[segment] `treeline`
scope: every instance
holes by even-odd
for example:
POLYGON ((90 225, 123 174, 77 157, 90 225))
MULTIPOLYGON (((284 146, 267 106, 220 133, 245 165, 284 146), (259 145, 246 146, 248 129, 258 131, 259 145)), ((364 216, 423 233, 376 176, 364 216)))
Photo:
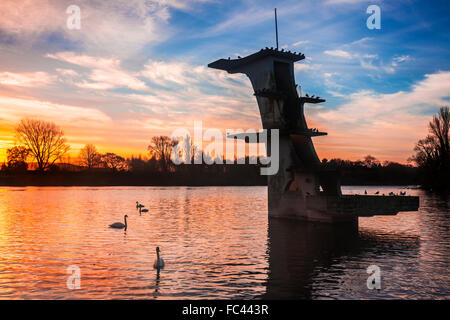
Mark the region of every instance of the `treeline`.
POLYGON ((215 185, 266 185, 266 177, 260 175, 260 164, 249 164, 249 158, 245 159, 244 164, 206 164, 214 161, 210 155, 198 151, 195 147, 190 147, 190 159, 192 164, 183 164, 175 165, 171 159, 172 153, 178 142, 166 136, 153 137, 148 146, 149 160, 138 157, 125 158, 112 152, 100 153, 94 145, 88 144, 81 149, 76 162, 63 160, 69 149, 62 129, 53 123, 40 120, 22 119, 16 129, 17 145, 6 150, 7 160, 2 166, 0 172, 0 184, 14 186, 37 185, 89 186, 116 185, 188 185, 192 186, 215 185))
POLYGON ((343 185, 419 185, 418 168, 411 165, 406 165, 394 162, 386 161, 382 163, 377 159, 371 155, 367 155, 363 160, 354 161, 339 159, 340 158, 330 160, 324 159, 322 161, 323 168, 335 169, 340 172, 342 186, 343 185))
POLYGON ((98 168, 75 170, 73 166, 62 168, 56 165, 50 170, 44 172, 34 171, 17 172, 13 174, 4 170, 0 171, 0 185, 11 186, 107 186, 210 186, 242 186, 263 185, 267 185, 267 176, 260 176, 259 166, 247 164, 243 165, 231 164, 226 164, 220 165, 216 164, 210 165, 202 164, 182 165, 177 166, 176 170, 165 172, 158 170, 153 170, 149 168, 144 170, 135 170, 131 166, 129 170, 119 171, 106 170, 103 168, 98 168))
MULTIPOLYGON (((37 185, 85 186, 132 185, 141 186, 208 186, 212 185, 221 186, 231 185, 240 186, 267 185, 267 177, 260 175, 261 164, 249 164, 249 158, 245 158, 245 164, 185 164, 175 165, 170 162, 165 164, 156 158, 144 159, 140 157, 132 157, 128 159, 122 158, 121 163, 113 162, 119 166, 109 166, 100 162, 92 167, 63 163, 54 164, 50 169, 43 172, 38 170, 12 171, 4 166, 0 172, 0 184, 14 186, 37 185)), ((415 185, 419 183, 418 168, 393 162, 380 163, 376 158, 369 155, 360 161, 353 161, 340 159, 322 160, 324 168, 336 169, 340 172, 342 185, 415 185)))
MULTIPOLYGON (((213 164, 213 157, 198 150, 191 144, 187 146, 184 163, 175 166, 171 158, 178 142, 167 136, 158 136, 152 138, 147 148, 148 158, 137 157, 125 158, 112 152, 100 153, 93 144, 84 145, 75 161, 68 161, 67 154, 69 148, 61 128, 50 122, 39 120, 23 119, 16 128, 17 145, 6 150, 7 158, 0 171, 0 185, 22 186, 29 185, 99 186, 106 185, 158 185, 162 186, 175 185, 200 186, 215 185, 267 185, 267 177, 260 174, 261 165, 254 161, 247 157, 243 163, 225 164, 213 164)), ((420 184, 427 188, 437 190, 448 189, 450 180, 449 169, 449 157, 448 133, 450 117, 448 107, 443 107, 429 124, 430 135, 417 143, 414 156, 409 159, 415 166, 386 161, 382 163, 369 154, 363 160, 353 161, 340 159, 322 160, 322 167, 340 171, 342 185, 415 185, 420 184)))

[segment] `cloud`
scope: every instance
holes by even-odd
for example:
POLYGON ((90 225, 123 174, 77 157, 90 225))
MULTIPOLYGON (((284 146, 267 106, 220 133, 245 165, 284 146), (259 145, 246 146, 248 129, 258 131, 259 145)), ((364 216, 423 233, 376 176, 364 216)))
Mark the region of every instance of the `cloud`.
POLYGON ((327 72, 323 73, 324 82, 327 87, 341 89, 345 86, 340 85, 332 78, 336 78, 334 77, 339 76, 339 73, 335 72, 327 72))
POLYGON ((308 64, 295 64, 294 66, 294 70, 297 71, 299 71, 311 69, 313 68, 312 65, 308 64))
POLYGON ((54 54, 47 54, 48 58, 56 59, 62 61, 75 65, 87 68, 90 70, 86 80, 81 80, 75 83, 75 85, 81 88, 101 90, 106 90, 116 88, 129 88, 135 90, 146 90, 148 89, 145 83, 136 77, 137 73, 124 71, 120 66, 121 62, 119 59, 113 58, 95 57, 84 55, 78 55, 71 52, 62 52, 54 54))
MULTIPOLYGON (((199 37, 208 37, 220 35, 229 32, 235 35, 237 29, 242 30, 259 25, 264 22, 270 21, 274 19, 273 5, 268 5, 262 1, 251 1, 244 1, 229 15, 222 21, 210 27, 203 32, 197 35, 199 37)), ((288 0, 280 3, 277 10, 278 19, 285 19, 289 16, 294 16, 297 20, 300 15, 307 15, 316 8, 312 5, 306 5, 302 2, 288 0)))
POLYGON ((56 71, 60 74, 64 76, 73 77, 79 76, 79 75, 76 71, 72 69, 56 68, 56 71))
POLYGON ((323 153, 343 157, 347 155, 354 158, 370 153, 382 158, 405 162, 406 158, 411 155, 415 142, 427 134, 427 123, 440 106, 448 104, 448 99, 450 95, 450 71, 443 71, 426 75, 424 79, 415 84, 410 91, 401 91, 389 94, 382 94, 365 90, 349 95, 348 101, 336 109, 315 113, 312 118, 330 132, 328 137, 317 141, 323 153))
POLYGON ((408 55, 403 55, 395 57, 392 60, 392 66, 394 66, 394 67, 401 63, 412 60, 410 59, 412 58, 408 55))
POLYGON ((338 49, 336 50, 325 50, 324 53, 331 56, 343 58, 347 59, 351 59, 352 58, 352 54, 348 52, 343 50, 338 49))
POLYGON ((202 34, 199 35, 202 37, 206 37, 215 36, 225 32, 234 31, 237 25, 240 29, 250 27, 258 24, 273 18, 273 11, 258 7, 252 7, 242 12, 241 9, 239 13, 235 13, 229 18, 220 23, 219 23, 208 29, 202 34), (248 18, 251 17, 251 19, 248 18))
POLYGON ((201 91, 201 88, 206 86, 222 90, 232 90, 234 95, 238 94, 242 96, 248 93, 249 83, 243 80, 244 76, 239 74, 231 75, 222 71, 213 70, 202 65, 195 65, 183 62, 171 61, 162 61, 148 60, 143 70, 138 74, 153 83, 171 90, 169 91, 185 92, 189 91, 190 95, 198 94, 200 96, 208 94, 201 91), (174 85, 178 86, 174 90, 174 85))
MULTIPOLYGON (((378 54, 366 53, 352 53, 345 50, 338 49, 334 50, 325 50, 324 53, 330 56, 341 58, 348 60, 359 60, 360 66, 364 69, 387 73, 395 73, 396 68, 399 64, 410 60, 411 58, 407 55, 397 56, 393 58, 389 64, 385 65, 382 61, 378 61, 378 63, 374 65, 374 60, 379 60, 378 54)), ((362 43, 360 42, 364 39, 370 39, 368 38, 364 38, 356 42, 362 43)))
POLYGON ((300 40, 302 41, 298 41, 292 44, 293 47, 298 46, 309 43, 311 41, 305 40, 300 40))
POLYGON ((363 44, 369 41, 371 41, 375 38, 371 37, 364 37, 360 39, 352 42, 352 43, 349 44, 351 45, 356 45, 363 44))
POLYGON ((92 126, 92 125, 96 126, 101 123, 109 122, 110 118, 105 114, 93 108, 86 108, 62 104, 52 103, 52 102, 33 99, 28 99, 13 97, 0 96, 0 108, 1 120, 6 121, 15 122, 24 117, 36 117, 41 118, 44 114, 46 120, 73 125, 76 124, 77 127, 81 128, 87 125, 92 126))
POLYGON ((365 54, 364 53, 363 58, 372 59, 378 59, 378 54, 365 54))
POLYGON ((0 85, 14 86, 29 87, 40 87, 45 86, 55 81, 55 77, 45 72, 26 72, 22 73, 4 72, 0 72, 0 85))
POLYGON ((171 8, 187 11, 197 3, 207 2, 203 0, 116 0, 112 1, 96 0, 62 1, 52 1, 48 0, 36 1, 28 0, 24 1, 2 0, 0 4, 0 11, 2 15, 0 22, 0 31, 12 37, 23 45, 31 45, 45 38, 49 42, 55 41, 55 37, 68 41, 79 48, 93 53, 121 55, 131 55, 137 53, 146 45, 159 43, 167 39, 174 32, 169 23, 171 8), (66 12, 67 7, 74 4, 80 7, 81 15, 81 30, 68 30, 66 23, 69 16, 66 12))
POLYGON ((378 59, 378 55, 376 54, 366 54, 361 57, 359 55, 355 55, 355 56, 360 58, 360 63, 361 67, 365 69, 372 70, 380 72, 391 73, 391 74, 396 72, 396 69, 399 65, 400 64, 408 61, 411 60, 410 56, 406 55, 399 56, 392 58, 390 63, 386 65, 384 65, 381 61, 378 66, 373 64, 373 60, 378 59), (369 60, 364 60, 364 59, 368 59, 369 60))

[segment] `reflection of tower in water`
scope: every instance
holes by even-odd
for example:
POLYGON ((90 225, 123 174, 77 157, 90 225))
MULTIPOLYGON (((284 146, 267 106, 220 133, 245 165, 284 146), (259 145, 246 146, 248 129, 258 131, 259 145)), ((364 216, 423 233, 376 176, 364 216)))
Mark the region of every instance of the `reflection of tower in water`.
MULTIPOLYGON (((308 299, 315 298, 322 293, 329 293, 331 297, 352 298, 351 294, 356 293, 355 297, 373 297, 374 293, 367 290, 366 285, 367 275, 366 268, 374 262, 387 266, 399 258, 399 252, 415 260, 419 254, 419 237, 405 234, 378 234, 374 232, 358 232, 353 226, 304 222, 285 219, 269 218, 268 231, 269 270, 266 285, 266 292, 261 298, 266 299, 308 299), (349 271, 347 263, 355 263, 359 269, 349 271)), ((381 295, 388 291, 382 290, 381 295)))
POLYGON ((351 244, 359 237, 354 228, 336 228, 335 226, 326 224, 316 224, 283 219, 269 218, 268 240, 269 254, 269 274, 267 285, 266 293, 263 298, 270 299, 307 299, 311 297, 311 293, 312 277, 316 267, 320 265, 326 265, 330 260, 332 255, 336 255, 345 250, 351 248, 351 244))

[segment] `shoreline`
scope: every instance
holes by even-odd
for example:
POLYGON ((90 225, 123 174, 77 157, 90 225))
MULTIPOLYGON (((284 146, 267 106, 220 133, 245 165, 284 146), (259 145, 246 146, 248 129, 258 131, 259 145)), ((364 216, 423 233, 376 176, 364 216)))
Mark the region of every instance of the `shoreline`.
MULTIPOLYGON (((246 184, 242 183, 240 184, 236 183, 222 184, 159 184, 4 184, 0 183, 0 187, 250 187, 267 186, 267 184, 246 184)), ((406 184, 345 184, 341 187, 394 187, 403 188, 411 190, 427 190, 422 187, 414 185, 406 184)))

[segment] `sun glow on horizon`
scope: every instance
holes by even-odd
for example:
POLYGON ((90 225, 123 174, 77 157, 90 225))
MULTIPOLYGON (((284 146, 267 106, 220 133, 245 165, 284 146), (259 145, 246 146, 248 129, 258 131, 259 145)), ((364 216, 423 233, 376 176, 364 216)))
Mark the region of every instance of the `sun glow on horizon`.
MULTIPOLYGON (((29 117, 53 122, 62 128, 71 147, 69 154, 74 159, 85 144, 92 143, 103 153, 112 152, 125 157, 148 155, 147 146, 153 136, 170 135, 177 128, 191 128, 194 121, 203 121, 205 128, 216 128, 225 132, 226 128, 261 129, 261 120, 251 84, 246 76, 209 69, 207 64, 220 58, 246 56, 267 45, 267 34, 273 34, 272 11, 267 1, 253 3, 250 10, 245 2, 237 1, 224 7, 219 3, 200 0, 174 1, 117 0, 113 3, 102 1, 78 1, 82 16, 80 30, 67 29, 67 1, 36 3, 5 0, 0 2, 2 17, 0 23, 0 161, 5 161, 6 149, 15 143, 14 128, 20 119, 29 117)), ((389 13, 400 20, 384 19, 382 29, 375 31, 367 30, 360 6, 346 1, 309 2, 300 6, 295 0, 284 0, 279 4, 280 34, 280 45, 283 49, 305 53, 306 59, 295 63, 295 76, 302 92, 319 95, 328 101, 320 105, 305 105, 308 126, 328 132, 328 136, 315 138, 314 142, 319 158, 358 160, 369 154, 383 161, 407 162, 417 141, 426 136, 428 122, 441 106, 448 105, 450 88, 450 61, 445 53, 449 48, 446 31, 448 17, 435 22, 434 10, 443 11, 441 5, 427 5, 419 17, 434 22, 426 27, 412 26, 416 14, 399 2, 390 6, 389 13), (308 27, 301 35, 287 30, 298 30, 298 20, 308 27), (418 38, 410 32, 418 28, 424 35, 418 38), (339 25, 339 31, 328 26, 339 25)))

